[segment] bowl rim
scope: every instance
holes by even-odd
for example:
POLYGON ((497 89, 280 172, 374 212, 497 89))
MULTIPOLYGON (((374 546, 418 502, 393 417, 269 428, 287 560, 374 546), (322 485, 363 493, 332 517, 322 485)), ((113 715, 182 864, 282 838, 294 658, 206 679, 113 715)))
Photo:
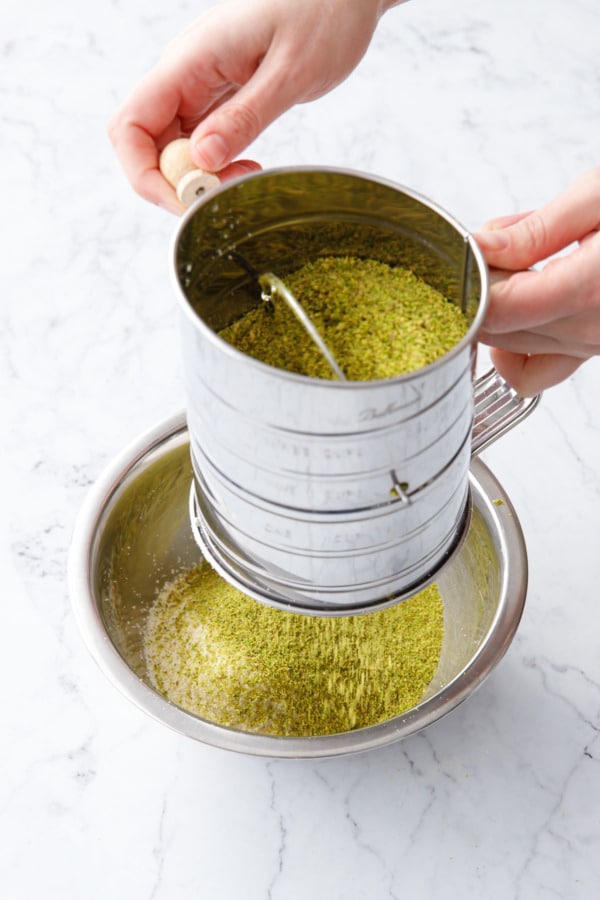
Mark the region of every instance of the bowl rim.
POLYGON ((499 551, 512 564, 503 569, 500 601, 487 635, 472 658, 455 677, 442 688, 410 710, 384 722, 353 731, 312 737, 282 737, 245 732, 218 725, 187 712, 164 698, 133 671, 112 642, 106 630, 94 594, 92 582, 94 550, 99 522, 114 496, 124 483, 133 477, 140 464, 152 454, 160 456, 188 442, 185 412, 181 411, 155 425, 137 437, 109 462, 85 497, 74 526, 68 561, 68 585, 72 611, 83 641, 99 668, 118 691, 149 716, 174 731, 214 747, 254 756, 289 759, 336 757, 382 747, 417 733, 440 719, 458 706, 481 685, 504 656, 516 632, 524 609, 528 578, 528 563, 524 536, 514 507, 499 481, 480 459, 472 459, 469 477, 474 505, 498 537, 499 551))

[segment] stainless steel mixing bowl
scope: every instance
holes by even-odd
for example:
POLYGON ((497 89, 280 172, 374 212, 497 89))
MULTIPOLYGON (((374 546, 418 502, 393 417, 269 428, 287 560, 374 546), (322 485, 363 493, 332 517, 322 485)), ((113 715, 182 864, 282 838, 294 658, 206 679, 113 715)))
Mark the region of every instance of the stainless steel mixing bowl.
POLYGON ((200 562, 200 552, 191 532, 188 504, 192 479, 188 433, 183 413, 157 426, 123 451, 100 477, 84 503, 75 528, 69 562, 69 584, 74 614, 88 649, 111 682, 138 707, 176 731, 216 747, 264 757, 313 758, 343 755, 386 745, 423 729, 460 704, 482 683, 506 652, 516 631, 525 601, 527 578, 527 556, 522 532, 510 500, 488 468, 476 459, 471 466, 470 484, 473 507, 470 528, 461 550, 439 574, 438 584, 444 603, 444 639, 439 667, 425 697, 416 707, 383 723, 351 732, 308 738, 281 738, 228 729, 193 716, 164 699, 150 684, 143 655, 143 636, 147 613, 158 591, 174 575, 200 562))

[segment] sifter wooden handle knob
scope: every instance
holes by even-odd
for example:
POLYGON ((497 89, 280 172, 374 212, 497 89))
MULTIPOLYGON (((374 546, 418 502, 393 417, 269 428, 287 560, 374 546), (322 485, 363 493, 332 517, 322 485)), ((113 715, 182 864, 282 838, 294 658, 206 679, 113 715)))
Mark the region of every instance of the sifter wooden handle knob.
POLYGON ((166 179, 175 189, 180 202, 186 207, 190 206, 197 198, 220 184, 219 177, 198 168, 192 160, 189 151, 189 138, 179 138, 166 145, 160 154, 159 163, 160 171, 166 179))

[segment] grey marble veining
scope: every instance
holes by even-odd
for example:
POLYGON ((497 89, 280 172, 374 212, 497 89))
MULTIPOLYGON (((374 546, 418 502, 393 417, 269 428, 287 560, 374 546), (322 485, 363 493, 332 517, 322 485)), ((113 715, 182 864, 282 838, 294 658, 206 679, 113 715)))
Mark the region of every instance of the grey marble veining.
MULTIPOLYGON (((535 414, 484 454, 516 506, 529 545, 530 585, 525 614, 513 645, 499 667, 475 695, 441 722, 397 745, 355 757, 312 763, 250 759, 188 742, 146 718, 113 690, 88 657, 71 616, 65 574, 73 522, 89 487, 112 456, 137 434, 184 406, 176 307, 169 283, 167 256, 174 220, 134 196, 119 170, 105 134, 105 123, 120 99, 159 55, 166 42, 208 4, 203 0, 152 7, 140 0, 116 0, 99 8, 66 0, 50 4, 27 0, 4 10, 0 49, 0 174, 3 202, 0 325, 0 388, 4 410, 1 537, 0 680, 0 896, 5 900, 178 900, 189 897, 211 900, 447 900, 592 900, 600 893, 600 658, 598 594, 600 579, 600 363, 590 361, 565 384, 548 392, 535 414)), ((425 193, 473 229, 490 217, 542 204, 599 161, 600 9, 597 0, 413 1, 388 13, 359 69, 332 94, 289 112, 258 139, 249 153, 266 166, 301 163, 339 165, 378 173, 425 193)))

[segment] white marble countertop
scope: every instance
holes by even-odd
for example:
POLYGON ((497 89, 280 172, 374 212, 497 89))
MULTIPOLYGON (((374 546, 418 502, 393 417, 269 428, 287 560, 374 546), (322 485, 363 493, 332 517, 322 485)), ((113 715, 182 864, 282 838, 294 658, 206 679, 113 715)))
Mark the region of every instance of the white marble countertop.
MULTIPOLYGON (((208 4, 178 0, 169 6, 126 0, 94 6, 63 0, 50 4, 25 0, 3 11, 1 388, 3 420, 0 664, 0 896, 5 900, 178 900, 185 897, 215 900, 377 900, 381 898, 517 900, 600 897, 600 655, 598 597, 600 578, 600 363, 592 360, 565 384, 547 392, 538 411, 484 454, 517 508, 529 548, 530 582, 525 614, 509 652, 478 692, 443 720, 401 743, 358 756, 314 762, 262 760, 204 747, 153 722, 114 690, 92 661, 74 624, 67 591, 66 564, 73 523, 88 489, 108 461, 134 436, 184 406, 175 303, 169 283, 167 255, 174 219, 136 198, 120 172, 104 133, 107 117, 172 36, 208 4)), ((348 166, 386 176, 429 195, 472 229, 489 217, 539 205, 600 160, 598 129, 600 98, 600 7, 596 0, 415 1, 386 15, 369 52, 352 78, 323 100, 290 112, 257 141, 252 154, 266 166, 302 163, 348 166)))

